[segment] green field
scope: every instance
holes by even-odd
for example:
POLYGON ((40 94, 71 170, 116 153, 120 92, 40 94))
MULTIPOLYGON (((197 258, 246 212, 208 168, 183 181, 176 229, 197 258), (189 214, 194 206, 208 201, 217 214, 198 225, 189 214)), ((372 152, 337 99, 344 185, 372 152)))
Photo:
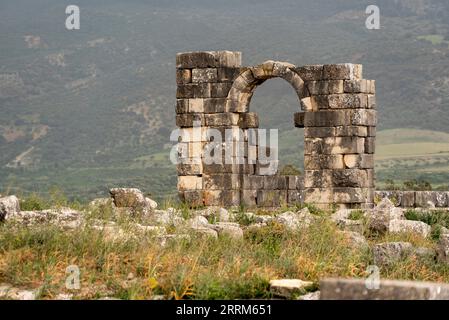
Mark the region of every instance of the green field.
POLYGON ((379 132, 376 143, 376 171, 378 184, 380 187, 385 180, 390 179, 398 182, 402 182, 406 180, 417 179, 425 180, 430 182, 436 187, 440 187, 449 185, 449 134, 442 132, 426 130, 406 129, 394 129, 379 132))

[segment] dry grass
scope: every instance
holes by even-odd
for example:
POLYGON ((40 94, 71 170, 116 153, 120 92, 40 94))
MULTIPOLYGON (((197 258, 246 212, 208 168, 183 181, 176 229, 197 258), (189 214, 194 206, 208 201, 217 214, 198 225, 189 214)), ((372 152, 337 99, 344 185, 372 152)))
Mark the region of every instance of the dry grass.
MULTIPOLYGON (((124 299, 150 299, 158 294, 170 299, 236 299, 271 298, 269 291, 269 280, 277 278, 298 278, 318 283, 320 278, 331 276, 346 277, 368 277, 366 270, 372 262, 371 253, 351 247, 347 241, 324 215, 312 227, 294 232, 288 231, 281 225, 274 223, 263 228, 246 230, 244 240, 239 241, 224 237, 213 239, 190 234, 190 239, 169 241, 162 247, 154 235, 149 233, 141 237, 112 241, 105 238, 103 234, 89 226, 69 232, 47 225, 29 228, 19 227, 6 223, 0 227, 0 281, 26 288, 41 288, 41 299, 53 298, 60 292, 72 293, 79 299, 93 299, 103 296, 112 296, 124 299), (66 268, 70 265, 78 265, 81 271, 81 290, 70 291, 65 288, 66 268), (134 276, 127 278, 131 272, 134 276)), ((383 278, 415 279, 433 281, 449 281, 448 268, 429 261, 423 261, 412 257, 394 266, 380 270, 383 278)), ((431 247, 435 245, 432 241, 409 235, 391 235, 369 240, 373 243, 389 241, 408 241, 418 246, 431 247)), ((125 228, 130 223, 129 219, 121 219, 116 221, 125 228)), ((110 216, 107 212, 97 212, 91 217, 110 216)), ((173 230, 176 234, 182 231, 173 230)))

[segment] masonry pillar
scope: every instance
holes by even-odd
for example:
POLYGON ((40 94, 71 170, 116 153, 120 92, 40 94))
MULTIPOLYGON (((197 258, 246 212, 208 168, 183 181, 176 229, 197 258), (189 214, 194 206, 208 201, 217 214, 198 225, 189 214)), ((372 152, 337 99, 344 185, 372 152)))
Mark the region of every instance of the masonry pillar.
POLYGON ((179 154, 181 162, 178 166, 178 189, 181 200, 191 205, 224 206, 236 206, 240 204, 240 188, 241 174, 239 166, 234 165, 235 159, 226 159, 225 154, 226 145, 225 140, 225 129, 233 129, 238 138, 240 114, 233 112, 228 112, 227 103, 227 97, 235 76, 240 72, 241 62, 241 53, 228 51, 209 51, 207 52, 197 52, 179 53, 176 58, 177 88, 176 123, 181 131, 181 140, 179 154), (217 143, 215 148, 203 148, 207 145, 212 146, 211 141, 217 143), (223 143, 218 143, 218 134, 222 137, 223 143))
POLYGON ((345 208, 364 208, 373 206, 374 198, 374 147, 377 118, 375 108, 375 81, 362 79, 362 65, 340 64, 338 65, 316 65, 297 68, 297 72, 305 81, 311 97, 303 101, 302 106, 304 112, 296 113, 295 118, 296 126, 305 128, 305 177, 304 181, 305 193, 305 202, 312 203, 325 208, 335 205, 345 208))

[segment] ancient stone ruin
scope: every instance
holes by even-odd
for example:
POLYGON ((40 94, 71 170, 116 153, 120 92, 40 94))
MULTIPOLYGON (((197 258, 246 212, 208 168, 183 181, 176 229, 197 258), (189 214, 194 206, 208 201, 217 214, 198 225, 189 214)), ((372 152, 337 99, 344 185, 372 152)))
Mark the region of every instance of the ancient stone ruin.
POLYGON ((335 205, 344 208, 371 208, 374 202, 374 150, 377 118, 375 108, 375 81, 362 78, 362 65, 348 64, 296 66, 287 62, 269 61, 254 67, 241 66, 242 52, 214 51, 179 53, 176 58, 177 88, 176 123, 179 128, 178 163, 178 188, 181 199, 191 205, 222 206, 248 206, 277 207, 284 204, 311 203, 323 208, 335 205), (273 152, 277 153, 256 130, 259 126, 258 115, 250 110, 251 98, 256 88, 267 80, 276 77, 284 79, 294 88, 298 96, 298 112, 292 115, 292 124, 304 129, 304 176, 282 176, 278 174, 278 160, 267 156, 273 152), (210 162, 211 155, 222 162, 210 162), (217 136, 224 138, 217 142, 217 136))

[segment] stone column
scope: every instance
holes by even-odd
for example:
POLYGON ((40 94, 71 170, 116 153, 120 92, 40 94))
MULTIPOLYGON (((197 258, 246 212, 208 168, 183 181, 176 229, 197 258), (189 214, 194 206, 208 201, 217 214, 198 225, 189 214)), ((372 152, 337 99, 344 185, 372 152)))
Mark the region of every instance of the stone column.
POLYGON ((209 136, 216 136, 219 132, 225 139, 225 129, 238 129, 234 132, 239 132, 238 128, 240 117, 238 113, 228 112, 226 99, 235 77, 240 71, 241 63, 241 53, 226 51, 210 51, 206 52, 197 52, 179 53, 176 58, 177 88, 176 124, 181 130, 180 156, 181 162, 178 166, 178 189, 181 200, 192 205, 207 205, 228 206, 240 204, 240 182, 241 178, 239 168, 232 163, 225 163, 224 151, 226 144, 218 145, 214 150, 204 149, 205 145, 212 140, 209 136), (213 156, 217 152, 221 153, 221 163, 209 163, 206 159, 206 152, 213 156))
POLYGON ((333 205, 345 208, 359 208, 372 207, 374 200, 374 146, 377 120, 375 108, 375 81, 362 79, 362 65, 340 64, 338 65, 316 65, 297 68, 298 73, 306 83, 311 97, 301 103, 304 111, 295 115, 295 122, 296 126, 305 128, 305 177, 304 182, 306 203, 313 203, 320 207, 327 208, 333 205))

